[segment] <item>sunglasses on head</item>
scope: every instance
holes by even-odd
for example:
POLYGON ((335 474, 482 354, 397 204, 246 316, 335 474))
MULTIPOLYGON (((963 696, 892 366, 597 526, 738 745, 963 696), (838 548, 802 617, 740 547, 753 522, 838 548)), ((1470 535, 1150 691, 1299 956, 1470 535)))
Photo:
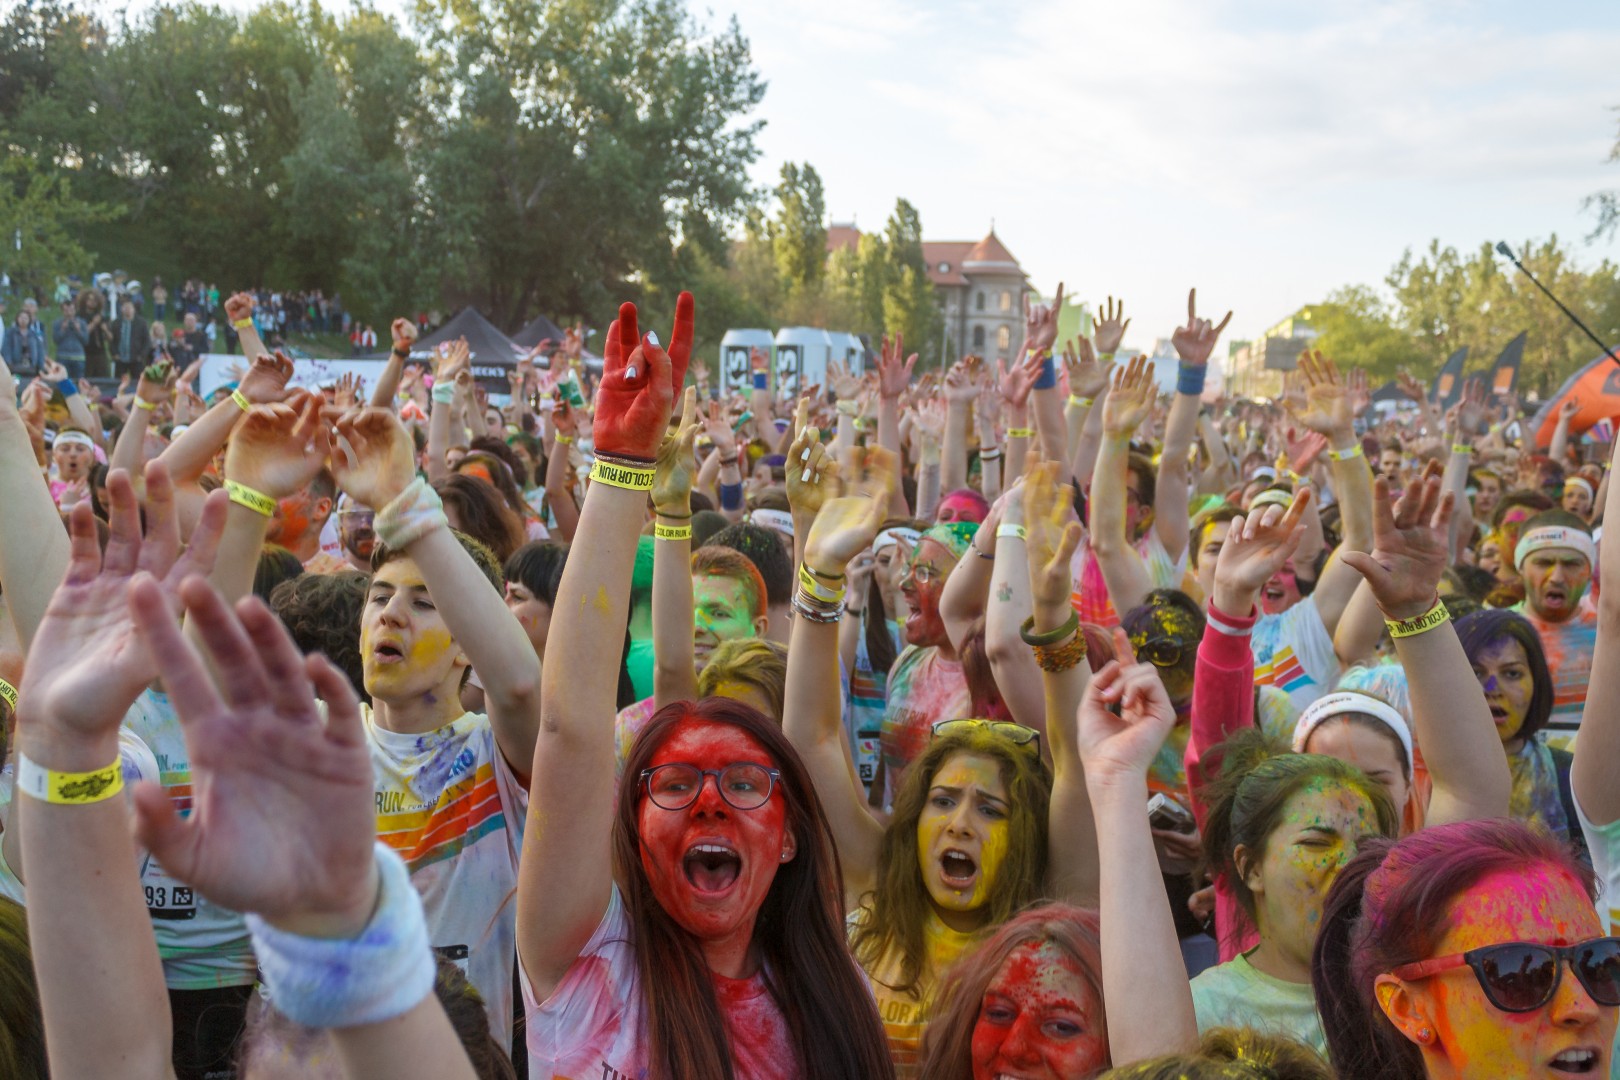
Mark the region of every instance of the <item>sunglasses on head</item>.
POLYGON ((1510 942, 1402 965, 1390 972, 1399 979, 1414 981, 1465 965, 1472 969, 1485 995, 1494 1007, 1508 1013, 1534 1012, 1551 1001, 1561 982, 1564 964, 1567 960, 1576 977, 1596 1004, 1607 1007, 1620 1007, 1620 937, 1603 937, 1575 945, 1561 947, 1522 942, 1510 942))
POLYGON ((987 730, 994 734, 1030 751, 1038 756, 1040 745, 1040 734, 1037 730, 1012 722, 973 718, 964 718, 935 722, 931 728, 932 738, 977 730, 987 730))
POLYGON ((1183 644, 1173 639, 1162 637, 1134 639, 1131 642, 1132 649, 1139 660, 1145 660, 1158 668, 1168 668, 1177 666, 1181 662, 1183 651, 1183 644))

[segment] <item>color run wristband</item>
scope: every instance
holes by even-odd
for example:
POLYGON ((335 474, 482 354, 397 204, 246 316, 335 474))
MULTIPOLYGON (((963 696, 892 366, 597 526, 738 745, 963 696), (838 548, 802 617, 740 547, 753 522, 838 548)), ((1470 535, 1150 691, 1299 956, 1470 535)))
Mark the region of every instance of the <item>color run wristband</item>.
POLYGON ((594 462, 590 472, 591 481, 631 491, 651 491, 657 470, 652 467, 642 468, 610 463, 598 457, 594 462))
POLYGON ((1068 403, 1070 407, 1085 408, 1090 408, 1094 403, 1094 398, 1071 394, 1068 398, 1068 403))
POLYGON ((254 913, 245 916, 267 998, 280 1013, 306 1027, 331 1028, 373 1024, 405 1014, 433 992, 437 964, 428 938, 422 904, 401 858, 379 842, 373 851, 381 881, 378 906, 362 932, 353 939, 339 940, 309 937, 281 930, 254 913))
POLYGON ((554 436, 554 442, 563 445, 573 445, 576 439, 572 436, 559 433, 554 436))
POLYGON ((1019 428, 1008 428, 1007 435, 1009 439, 1030 439, 1034 437, 1036 431, 1032 428, 1023 427, 1019 428))
POLYGON ((674 541, 691 540, 691 525, 672 526, 661 523, 655 523, 655 539, 665 541, 674 541))
POLYGON ((245 319, 233 320, 231 324, 233 328, 239 331, 253 327, 253 323, 251 318, 243 318, 245 319))
POLYGON ((7 681, 0 679, 0 699, 3 699, 12 709, 16 708, 18 697, 17 689, 7 681))
POLYGON ((1405 638, 1420 635, 1450 620, 1450 615, 1442 600, 1437 599, 1433 607, 1423 615, 1407 620, 1393 620, 1386 618, 1386 625, 1392 638, 1405 638))
POLYGON ((146 411, 154 411, 157 407, 157 403, 136 397, 134 404, 136 408, 146 411))
POLYGON ((1327 453, 1331 461, 1338 462, 1350 461, 1356 458, 1363 457, 1365 452, 1363 447, 1360 443, 1356 443, 1344 450, 1329 449, 1327 453))
POLYGON ((1474 449, 1472 446, 1464 443, 1454 443, 1452 446, 1452 453, 1463 455, 1471 455, 1474 449))
POLYGON ((243 484, 228 478, 224 483, 230 502, 246 507, 268 518, 274 515, 277 507, 276 500, 243 484))
POLYGON ((245 412, 252 408, 252 402, 238 389, 233 389, 231 396, 231 400, 241 409, 245 412))
POLYGON ((1027 540, 1027 531, 1024 526, 1010 523, 1003 523, 998 526, 995 535, 997 539, 1004 538, 1010 538, 1021 540, 1027 540))
POLYGON ((26 755, 19 753, 16 780, 17 789, 40 801, 62 805, 81 805, 103 801, 117 795, 124 787, 121 762, 118 758, 108 766, 93 771, 80 773, 52 771, 31 761, 26 755))

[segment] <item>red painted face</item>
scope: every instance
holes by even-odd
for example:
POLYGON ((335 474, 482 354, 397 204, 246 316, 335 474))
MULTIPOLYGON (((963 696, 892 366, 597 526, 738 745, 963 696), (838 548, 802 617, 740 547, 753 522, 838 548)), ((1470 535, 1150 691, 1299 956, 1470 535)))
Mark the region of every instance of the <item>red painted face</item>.
POLYGON ((1031 943, 1013 950, 986 990, 971 1041, 973 1080, 996 1080, 1004 1075, 1035 1080, 1083 1080, 1107 1067, 1107 1047, 1100 999, 1069 955, 1049 942, 1031 943))
POLYGON ((1267 582, 1262 592, 1260 605, 1264 613, 1272 615, 1281 614, 1299 602, 1302 598, 1292 558, 1267 582))
MULTIPOLYGON (((708 945, 731 939, 742 944, 751 939, 755 919, 781 865, 793 857, 797 846, 786 825, 786 805, 779 785, 774 787, 766 804, 753 810, 738 810, 722 799, 715 776, 705 776, 698 798, 684 810, 670 811, 655 804, 642 789, 638 811, 642 866, 661 906, 682 928, 708 945)), ((735 726, 700 720, 682 720, 650 760, 648 768, 675 763, 689 764, 704 770, 720 770, 742 761, 776 768, 776 763, 760 741, 735 726)))
POLYGON ((984 507, 976 500, 964 495, 952 494, 944 498, 940 503, 936 512, 936 522, 947 523, 962 521, 977 523, 983 522, 986 513, 984 507))
POLYGON ((945 547, 934 540, 925 538, 918 543, 900 583, 900 589, 909 609, 904 624, 904 636, 907 643, 922 646, 944 644, 948 638, 939 610, 939 602, 946 580, 956 561, 945 547))

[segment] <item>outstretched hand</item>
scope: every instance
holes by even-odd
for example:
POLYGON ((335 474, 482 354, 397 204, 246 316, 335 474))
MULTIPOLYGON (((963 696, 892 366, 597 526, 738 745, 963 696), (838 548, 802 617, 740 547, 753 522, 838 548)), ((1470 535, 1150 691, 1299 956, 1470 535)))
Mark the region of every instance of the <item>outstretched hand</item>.
POLYGON ((1125 366, 1114 370, 1113 387, 1104 405, 1103 424, 1105 434, 1113 438, 1129 438, 1148 418, 1157 393, 1154 365, 1144 356, 1133 357, 1125 366))
POLYGON ((877 447, 857 448, 851 450, 853 471, 848 481, 853 492, 842 497, 826 499, 816 516, 805 542, 804 562, 812 570, 831 576, 843 574, 848 563, 872 544, 887 513, 897 481, 898 463, 890 451, 877 447))
POLYGON ((322 469, 331 451, 330 430, 321 417, 322 398, 299 390, 284 404, 256 405, 238 421, 226 449, 225 477, 275 499, 286 498, 304 489, 322 469))
POLYGON ((836 493, 838 466, 821 441, 821 430, 808 422, 808 401, 802 397, 796 410, 796 435, 786 454, 785 482, 790 508, 794 511, 819 512, 831 495, 836 493))
POLYGON ((1233 617, 1249 616, 1257 594, 1275 574, 1282 570, 1299 546, 1304 534, 1303 517, 1311 501, 1311 488, 1305 487, 1298 492, 1287 509, 1272 505, 1232 520, 1216 562, 1214 596, 1215 606, 1233 617))
POLYGON ((1112 630, 1117 659, 1110 662, 1090 679, 1078 713, 1078 746, 1088 785, 1099 789, 1118 782, 1145 785, 1147 772, 1175 721, 1174 710, 1153 664, 1138 663, 1123 628, 1112 630))
POLYGON ((694 308, 692 293, 682 291, 678 296, 669 349, 666 353, 654 333, 639 334, 636 305, 626 302, 609 330, 604 346, 603 369, 593 426, 596 450, 650 463, 656 458, 674 402, 675 388, 683 385, 693 340, 694 308))
POLYGON ((1104 356, 1111 356, 1118 351, 1130 321, 1124 317, 1123 300, 1117 301, 1110 295, 1101 309, 1094 325, 1094 343, 1096 352, 1104 356))
POLYGON ((135 789, 137 837, 167 871, 224 908, 257 913, 288 932, 335 938, 355 937, 371 918, 379 886, 372 850, 376 830, 372 769, 357 698, 346 677, 322 655, 302 656, 285 628, 260 599, 248 596, 233 611, 206 582, 193 575, 178 590, 219 681, 217 687, 197 647, 181 632, 164 591, 150 578, 137 581, 127 604, 143 637, 149 641, 187 742, 192 768, 192 811, 182 819, 161 787, 148 781, 135 789), (326 704, 324 716, 316 701, 317 693, 326 704))
POLYGON ((676 514, 690 513, 690 495, 697 471, 695 456, 695 440, 699 425, 696 387, 687 387, 683 393, 682 414, 679 426, 674 433, 666 435, 660 446, 656 462, 656 471, 651 495, 655 509, 676 514))
POLYGON ((1348 387, 1341 379, 1334 363, 1319 352, 1307 350, 1299 357, 1298 373, 1304 388, 1305 403, 1302 407, 1295 399, 1285 399, 1285 405, 1298 423, 1329 438, 1353 432, 1354 413, 1348 387))
POLYGON ((904 350, 903 335, 897 332, 892 340, 885 334, 881 344, 879 367, 879 393, 884 400, 898 399, 909 387, 913 370, 918 358, 916 352, 901 360, 904 350))
POLYGON ((1022 479, 1026 555, 1032 598, 1037 607, 1060 609, 1069 606, 1072 589, 1071 561, 1082 537, 1082 529, 1073 510, 1073 486, 1058 482, 1059 466, 1054 462, 1038 462, 1027 467, 1022 479))
POLYGON ((1172 342, 1182 363, 1201 366, 1206 364, 1220 335, 1230 321, 1233 312, 1228 312, 1218 325, 1212 325, 1209 320, 1196 317, 1196 289, 1190 289, 1188 301, 1188 321, 1185 326, 1177 328, 1172 337, 1172 342))
POLYGON ((1026 332, 1025 347, 1027 352, 1050 351, 1056 341, 1058 330, 1058 321, 1063 306, 1064 286, 1060 281, 1052 305, 1031 304, 1029 296, 1025 297, 1026 332))
POLYGON ((1425 614, 1433 605, 1438 595, 1438 584, 1448 563, 1449 525, 1455 502, 1454 492, 1441 493, 1442 468, 1438 462, 1431 460, 1419 481, 1407 486, 1398 501, 1392 502, 1388 480, 1380 475, 1374 481, 1374 541, 1372 553, 1343 550, 1340 557, 1366 579, 1380 608, 1389 619, 1406 620, 1425 614))
POLYGON ((337 420, 335 449, 331 456, 331 469, 339 487, 354 500, 375 510, 381 510, 401 494, 416 477, 414 443, 398 417, 390 408, 368 407, 345 414, 337 420))

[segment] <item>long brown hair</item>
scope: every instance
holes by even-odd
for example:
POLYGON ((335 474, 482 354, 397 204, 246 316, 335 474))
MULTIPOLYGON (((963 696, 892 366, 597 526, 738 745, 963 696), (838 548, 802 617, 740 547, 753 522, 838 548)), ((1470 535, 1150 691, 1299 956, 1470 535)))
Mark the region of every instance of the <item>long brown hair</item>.
POLYGON ((800 1074, 807 1080, 843 1080, 850 1077, 893 1078, 893 1066, 873 999, 844 942, 841 872, 830 827, 802 761, 774 722, 740 701, 710 697, 700 701, 672 703, 657 712, 632 746, 619 790, 613 838, 615 869, 632 931, 646 1021, 649 1075, 656 1080, 734 1080, 730 1044, 701 945, 660 906, 643 867, 639 834, 640 775, 676 724, 689 719, 739 727, 763 745, 780 771, 779 787, 787 813, 786 824, 797 840, 797 857, 781 865, 757 915, 754 933, 766 986, 787 1022, 800 1074))
POLYGON ((1008 796, 1008 849, 991 887, 986 905, 986 926, 995 927, 1047 895, 1049 813, 1052 779, 1050 768, 1036 755, 983 727, 939 736, 908 767, 880 846, 878 884, 864 901, 867 909, 851 933, 850 945, 865 970, 874 971, 892 951, 898 951, 901 961, 896 990, 919 998, 926 948, 927 917, 932 905, 920 868, 917 829, 934 777, 952 755, 964 752, 995 759, 1008 796))

